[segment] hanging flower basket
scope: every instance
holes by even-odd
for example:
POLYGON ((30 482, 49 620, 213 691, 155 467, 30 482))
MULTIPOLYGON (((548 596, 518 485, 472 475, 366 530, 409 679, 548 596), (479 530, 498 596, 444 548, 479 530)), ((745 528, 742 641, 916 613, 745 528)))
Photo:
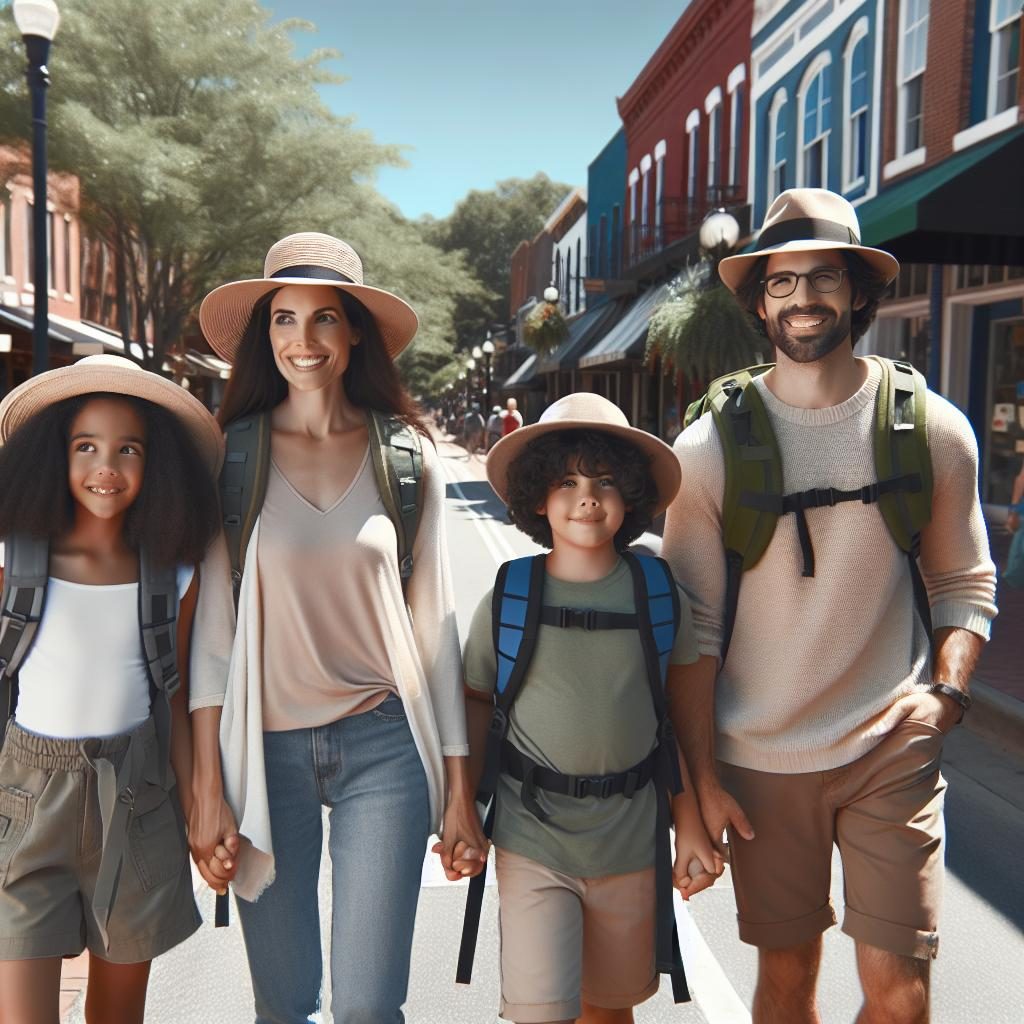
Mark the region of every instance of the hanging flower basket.
POLYGON ((568 339, 569 329, 566 319, 557 303, 543 302, 533 307, 524 323, 524 338, 527 344, 540 354, 548 354, 568 339))

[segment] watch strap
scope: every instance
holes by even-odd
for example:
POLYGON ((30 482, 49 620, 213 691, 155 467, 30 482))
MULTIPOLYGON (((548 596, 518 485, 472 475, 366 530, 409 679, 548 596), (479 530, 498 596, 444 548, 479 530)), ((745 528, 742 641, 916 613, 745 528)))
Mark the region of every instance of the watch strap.
POLYGON ((960 706, 961 710, 961 718, 971 707, 973 702, 971 696, 964 691, 948 684, 939 682, 932 682, 929 687, 929 692, 950 698, 960 706))

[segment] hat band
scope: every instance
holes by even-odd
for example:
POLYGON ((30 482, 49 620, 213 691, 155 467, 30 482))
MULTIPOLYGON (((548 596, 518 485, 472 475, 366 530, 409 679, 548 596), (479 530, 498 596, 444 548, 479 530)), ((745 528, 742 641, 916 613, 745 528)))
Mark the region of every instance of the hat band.
POLYGON ((821 241, 845 243, 860 246, 860 240, 853 230, 847 225, 830 220, 814 218, 793 218, 774 225, 762 231, 759 238, 756 252, 784 243, 796 241, 821 241))
POLYGON ((271 279, 284 278, 306 278, 352 284, 356 283, 353 279, 333 269, 315 265, 296 265, 283 268, 269 275, 271 279))

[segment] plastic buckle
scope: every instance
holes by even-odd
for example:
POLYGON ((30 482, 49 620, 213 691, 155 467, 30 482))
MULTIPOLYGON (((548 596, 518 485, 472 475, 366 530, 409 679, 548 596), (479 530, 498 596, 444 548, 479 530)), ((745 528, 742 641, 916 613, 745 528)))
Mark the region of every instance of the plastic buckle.
POLYGON ((611 796, 612 778, 605 776, 577 776, 574 780, 572 795, 577 798, 583 798, 589 796, 597 796, 605 799, 611 796))
POLYGON ((830 507, 835 506, 836 502, 834 489, 829 488, 827 489, 815 489, 813 493, 818 507, 826 506, 830 507))

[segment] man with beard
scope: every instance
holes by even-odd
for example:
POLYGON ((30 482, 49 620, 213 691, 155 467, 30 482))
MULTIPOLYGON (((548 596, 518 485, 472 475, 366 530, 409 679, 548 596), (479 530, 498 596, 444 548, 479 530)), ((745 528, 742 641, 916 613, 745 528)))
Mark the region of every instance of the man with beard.
MULTIPOLYGON (((846 907, 842 929, 854 939, 864 1002, 858 1024, 917 1024, 929 1018, 929 965, 938 948, 937 921, 942 881, 944 780, 938 770, 943 738, 969 708, 968 684, 994 614, 995 575, 977 491, 977 444, 967 420, 953 405, 918 384, 926 412, 927 452, 934 483, 928 520, 907 555, 897 544, 879 505, 875 444, 880 428, 896 429, 876 408, 881 381, 896 369, 853 354, 899 264, 890 254, 860 245, 856 212, 844 198, 821 189, 795 189, 782 193, 769 208, 755 251, 723 259, 719 274, 774 347, 775 367, 746 382, 739 410, 763 403, 781 464, 781 492, 774 529, 760 558, 743 574, 732 616, 727 615, 727 559, 723 531, 727 464, 714 416, 706 413, 675 441, 684 483, 667 516, 663 553, 692 600, 701 658, 673 681, 688 714, 673 715, 710 837, 727 832, 741 939, 758 947, 759 970, 753 1010, 757 1024, 818 1022, 815 992, 824 931, 836 921, 828 893, 833 842, 842 856, 846 907), (915 608, 914 577, 919 573, 921 604, 915 608)), ((764 456, 747 443, 746 458, 764 456)))

